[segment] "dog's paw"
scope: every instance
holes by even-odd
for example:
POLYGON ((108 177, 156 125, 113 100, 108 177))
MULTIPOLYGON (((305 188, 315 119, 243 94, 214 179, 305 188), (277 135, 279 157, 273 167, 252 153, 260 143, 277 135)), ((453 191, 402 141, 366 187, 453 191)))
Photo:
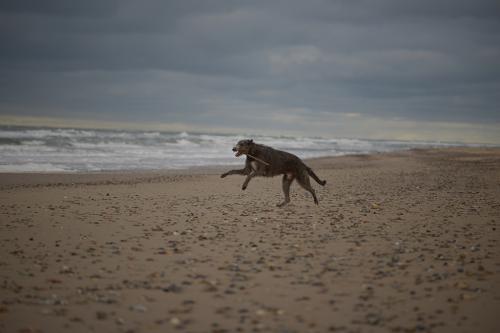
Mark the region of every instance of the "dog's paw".
POLYGON ((246 190, 247 186, 245 184, 243 187, 242 185, 242 189, 243 191, 246 190))
POLYGON ((221 173, 220 178, 224 178, 228 175, 226 174, 222 174, 221 173))
POLYGON ((277 207, 283 207, 289 203, 291 202, 289 201, 288 201, 284 200, 286 201, 276 204, 277 207))

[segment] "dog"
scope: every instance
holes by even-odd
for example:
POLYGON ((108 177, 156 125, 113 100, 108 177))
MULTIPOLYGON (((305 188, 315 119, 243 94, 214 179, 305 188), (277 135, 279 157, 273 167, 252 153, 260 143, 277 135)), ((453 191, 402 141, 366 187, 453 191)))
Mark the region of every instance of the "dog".
POLYGON ((289 193, 292 182, 296 179, 300 186, 312 194, 315 204, 318 205, 318 201, 315 192, 310 183, 309 177, 311 177, 319 184, 323 186, 326 184, 326 180, 320 180, 318 176, 297 156, 287 152, 274 149, 264 145, 255 143, 251 140, 240 140, 233 148, 236 157, 246 154, 246 160, 244 169, 231 170, 219 176, 223 178, 229 175, 247 175, 242 187, 242 191, 246 189, 251 179, 256 176, 260 176, 271 177, 283 174, 282 183, 282 187, 285 197, 282 203, 277 204, 278 208, 290 203, 290 198, 289 193))

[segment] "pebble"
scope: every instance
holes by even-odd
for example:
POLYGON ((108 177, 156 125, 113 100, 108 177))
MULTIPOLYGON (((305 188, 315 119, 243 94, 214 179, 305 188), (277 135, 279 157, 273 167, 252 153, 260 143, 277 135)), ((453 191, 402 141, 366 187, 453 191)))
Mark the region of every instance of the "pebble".
POLYGON ((73 273, 73 270, 68 266, 64 265, 60 268, 59 273, 64 274, 68 274, 73 273))
POLYGON ((132 311, 141 312, 145 312, 147 311, 147 307, 141 304, 134 304, 136 305, 132 305, 128 308, 132 311))
POLYGON ((476 252, 480 250, 480 245, 478 244, 475 245, 470 247, 470 249, 472 252, 476 252))
POLYGON ((373 325, 373 326, 378 325, 381 321, 381 317, 377 314, 372 313, 368 313, 365 318, 368 324, 373 325))
POLYGON ((265 316, 267 313, 267 311, 263 309, 260 309, 256 310, 255 314, 258 316, 265 316))
POLYGON ((181 324, 180 318, 179 320, 177 317, 173 317, 170 319, 170 323, 174 326, 177 326, 181 324))
POLYGON ((96 318, 99 320, 106 320, 108 317, 107 313, 103 311, 97 311, 96 314, 96 318))
POLYGON ((183 291, 182 287, 179 286, 175 284, 170 284, 169 286, 162 288, 162 291, 167 292, 175 293, 179 293, 183 291))

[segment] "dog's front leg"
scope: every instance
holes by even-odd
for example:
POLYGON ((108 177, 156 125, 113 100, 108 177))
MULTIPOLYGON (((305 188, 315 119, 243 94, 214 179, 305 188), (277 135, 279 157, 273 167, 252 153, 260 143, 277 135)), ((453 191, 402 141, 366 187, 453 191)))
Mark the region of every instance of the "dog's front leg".
POLYGON ((245 168, 246 169, 235 170, 231 170, 225 173, 220 176, 221 178, 225 178, 226 176, 235 174, 240 175, 244 175, 248 174, 248 170, 245 168))
POLYGON ((245 190, 246 189, 249 182, 256 174, 256 173, 257 172, 253 171, 249 174, 248 174, 242 186, 242 190, 245 190))

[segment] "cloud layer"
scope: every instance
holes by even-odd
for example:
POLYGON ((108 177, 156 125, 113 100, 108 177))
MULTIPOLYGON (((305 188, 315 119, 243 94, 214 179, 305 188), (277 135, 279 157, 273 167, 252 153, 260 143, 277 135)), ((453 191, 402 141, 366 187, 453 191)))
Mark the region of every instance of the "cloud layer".
POLYGON ((494 135, 500 122, 500 3, 496 1, 388 1, 216 1, 88 1, 80 3, 61 1, 33 1, 4 1, 0 3, 0 113, 4 115, 58 117, 115 121, 183 123, 199 127, 246 128, 257 131, 291 132, 332 136, 418 137, 431 138, 429 132, 459 128, 456 138, 468 140, 500 141, 500 137, 494 135), (410 123, 415 125, 412 133, 406 131, 410 123), (477 132, 478 128, 487 133, 483 138, 477 132))

